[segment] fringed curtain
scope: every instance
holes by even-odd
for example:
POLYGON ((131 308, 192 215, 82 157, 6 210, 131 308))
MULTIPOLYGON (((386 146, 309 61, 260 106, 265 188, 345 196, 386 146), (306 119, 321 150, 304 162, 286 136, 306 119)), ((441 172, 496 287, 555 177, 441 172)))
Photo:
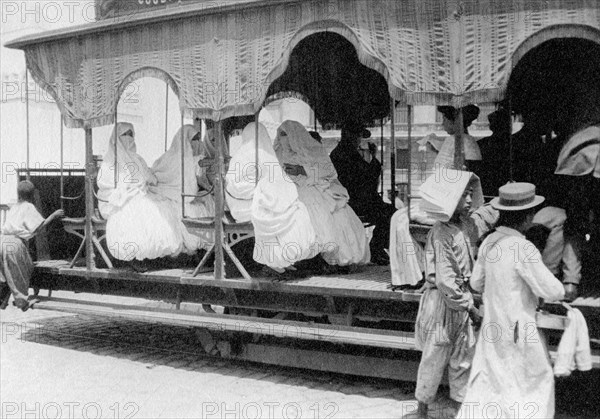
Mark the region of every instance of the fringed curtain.
MULTIPOLYGON (((284 72, 292 49, 306 36, 323 31, 332 31, 343 35, 356 47, 361 63, 381 73, 387 80, 391 96, 402 102, 416 104, 447 104, 461 106, 467 103, 496 101, 502 99, 513 64, 513 55, 529 38, 542 31, 552 38, 557 32, 567 36, 582 36, 600 42, 600 2, 593 0, 505 1, 493 0, 402 0, 313 0, 298 2, 272 2, 255 9, 242 8, 226 13, 211 13, 200 8, 174 19, 134 26, 116 19, 115 25, 101 32, 86 31, 79 36, 76 28, 51 41, 30 41, 24 45, 28 66, 35 80, 55 98, 69 127, 94 127, 112 123, 117 99, 127 83, 139 76, 161 77, 178 91, 182 110, 206 118, 218 120, 233 116, 253 114, 265 99, 269 85, 284 72)), ((111 19, 90 25, 106 25, 111 19)))

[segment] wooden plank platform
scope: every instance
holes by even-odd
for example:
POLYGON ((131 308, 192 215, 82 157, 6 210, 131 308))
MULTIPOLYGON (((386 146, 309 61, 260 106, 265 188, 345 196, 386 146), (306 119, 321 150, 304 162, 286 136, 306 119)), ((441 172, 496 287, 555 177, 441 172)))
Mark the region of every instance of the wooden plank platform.
MULTIPOLYGON (((274 337, 327 342, 331 343, 382 348, 406 351, 416 351, 414 333, 397 331, 333 325, 304 322, 211 313, 202 313, 153 308, 137 305, 116 304, 53 298, 40 298, 40 302, 35 305, 35 309, 72 313, 171 325, 181 327, 196 327, 221 332, 232 332, 265 335, 274 337)), ((594 350, 592 356, 593 369, 600 369, 600 351, 594 350)), ((550 350, 552 360, 556 359, 556 351, 550 350)), ((259 355, 255 360, 260 362, 261 359, 259 355)), ((286 364, 280 359, 281 366, 286 364)))
MULTIPOLYGON (((143 273, 137 273, 127 269, 96 269, 88 272, 85 268, 69 268, 69 262, 52 260, 36 262, 36 272, 79 278, 111 279, 137 281, 153 283, 166 283, 176 285, 207 286, 228 289, 236 289, 279 292, 299 294, 313 294, 348 297, 419 303, 422 293, 394 291, 388 288, 391 283, 391 275, 389 266, 370 265, 361 267, 357 272, 346 275, 313 276, 309 277, 283 281, 272 278, 256 277, 250 282, 243 279, 234 279, 214 280, 211 270, 192 277, 192 269, 180 269, 160 270, 143 273)), ((596 296, 587 296, 583 295, 576 300, 570 305, 593 308, 600 308, 600 298, 596 296)))
POLYGON ((211 330, 267 335, 276 337, 309 340, 324 341, 334 343, 394 349, 414 350, 414 338, 412 333, 408 332, 352 327, 275 319, 205 313, 193 313, 181 311, 150 308, 144 306, 103 303, 65 299, 49 298, 40 297, 40 302, 35 304, 35 309, 91 315, 153 323, 159 323, 182 327, 199 327, 211 330))
POLYGON ((156 283, 164 283, 197 286, 205 286, 232 289, 238 289, 283 292, 303 294, 313 294, 374 299, 383 299, 395 301, 404 301, 404 295, 400 292, 395 292, 388 288, 391 283, 391 275, 389 266, 368 265, 360 268, 357 272, 346 275, 313 276, 309 277, 282 281, 275 278, 253 277, 252 281, 247 281, 243 279, 233 279, 215 280, 211 271, 192 277, 192 269, 179 269, 161 270, 144 273, 137 273, 127 269, 96 269, 88 272, 85 268, 69 268, 67 261, 43 261, 36 263, 36 272, 79 278, 85 278, 126 280, 156 283))

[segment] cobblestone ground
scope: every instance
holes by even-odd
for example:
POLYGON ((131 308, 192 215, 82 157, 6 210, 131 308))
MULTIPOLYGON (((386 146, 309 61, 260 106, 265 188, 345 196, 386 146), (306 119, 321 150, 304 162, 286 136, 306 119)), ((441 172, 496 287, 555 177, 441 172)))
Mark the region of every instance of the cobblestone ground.
MULTIPOLYGON (((226 361, 206 356, 190 329, 60 314, 39 310, 23 313, 11 307, 1 314, 0 375, 1 418, 189 418, 193 417, 218 418, 398 418, 415 411, 414 384, 342 376, 317 372, 226 361)), ((442 397, 434 416, 441 417, 448 402, 442 397)))

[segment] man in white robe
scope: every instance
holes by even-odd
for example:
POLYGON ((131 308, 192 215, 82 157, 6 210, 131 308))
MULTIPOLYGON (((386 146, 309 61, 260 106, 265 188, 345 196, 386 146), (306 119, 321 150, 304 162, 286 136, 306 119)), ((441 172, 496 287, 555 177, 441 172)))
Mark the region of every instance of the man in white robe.
POLYGON ((535 185, 527 183, 511 183, 500 188, 499 197, 492 200, 492 206, 500 211, 499 227, 482 242, 470 283, 472 289, 483 294, 483 321, 478 340, 465 398, 458 417, 466 419, 487 417, 502 418, 552 418, 554 414, 554 378, 544 338, 538 331, 536 321, 536 311, 539 297, 549 301, 562 299, 565 295, 563 286, 546 267, 538 250, 523 234, 531 224, 537 207, 545 198, 535 195, 535 185))

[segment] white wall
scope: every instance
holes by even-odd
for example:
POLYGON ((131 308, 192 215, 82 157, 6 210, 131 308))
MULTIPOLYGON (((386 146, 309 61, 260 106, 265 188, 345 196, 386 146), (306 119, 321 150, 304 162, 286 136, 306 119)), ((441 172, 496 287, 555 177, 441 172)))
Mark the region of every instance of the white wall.
MULTIPOLYGON (((16 201, 16 167, 26 167, 25 70, 24 53, 19 50, 11 50, 1 46, 0 51, 0 69, 2 84, 2 97, 0 101, 0 162, 2 169, 0 181, 0 203, 10 203, 16 201)), ((37 1, 15 2, 1 1, 0 43, 33 33, 86 23, 93 20, 93 0, 74 2, 63 0, 35 0, 37 1)), ((150 165, 165 151, 165 114, 166 84, 162 81, 150 78, 135 81, 135 88, 125 90, 137 92, 132 103, 120 103, 118 120, 135 123, 139 152, 150 165)), ((30 167, 48 168, 60 166, 60 113, 55 103, 30 79, 29 95, 30 103, 30 167)), ((64 161, 71 167, 84 167, 85 155, 84 133, 82 129, 70 129, 64 128, 64 161)), ((169 93, 169 108, 167 142, 168 147, 181 124, 178 99, 171 89, 169 93)), ((105 155, 113 126, 93 129, 94 154, 105 155)))

